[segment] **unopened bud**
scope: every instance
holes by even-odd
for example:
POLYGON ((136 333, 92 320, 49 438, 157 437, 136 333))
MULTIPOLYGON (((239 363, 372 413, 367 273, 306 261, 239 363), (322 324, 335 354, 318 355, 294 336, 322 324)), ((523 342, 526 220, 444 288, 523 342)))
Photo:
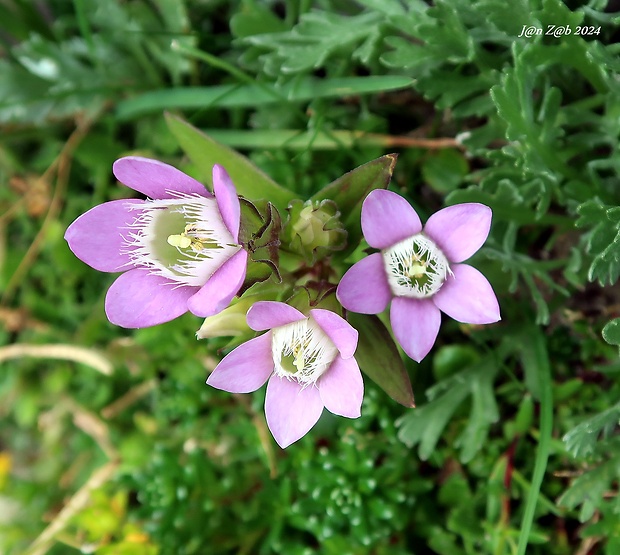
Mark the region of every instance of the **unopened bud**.
POLYGON ((289 224, 286 229, 286 233, 290 248, 304 256, 307 261, 312 263, 326 256, 332 251, 343 249, 346 243, 347 234, 339 218, 340 213, 336 204, 332 200, 310 201, 293 200, 289 205, 289 224))

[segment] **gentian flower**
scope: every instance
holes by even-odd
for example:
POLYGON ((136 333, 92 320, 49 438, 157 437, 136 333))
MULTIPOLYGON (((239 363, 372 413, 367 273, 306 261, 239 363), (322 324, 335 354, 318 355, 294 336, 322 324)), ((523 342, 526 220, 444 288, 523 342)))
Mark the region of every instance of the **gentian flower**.
POLYGON ((460 322, 474 324, 486 324, 500 320, 499 306, 491 285, 479 271, 463 262, 472 256, 483 244, 489 233, 492 215, 490 207, 476 203, 465 203, 444 208, 431 216, 423 228, 419 217, 411 205, 398 194, 385 190, 373 190, 363 202, 361 221, 364 237, 370 246, 380 250, 356 263, 344 275, 337 289, 337 298, 346 309, 359 313, 374 314, 382 312, 391 301, 390 320, 394 335, 408 356, 419 362, 428 354, 436 339, 441 321, 440 311, 460 322))
POLYGON ((211 195, 202 184, 175 168, 159 161, 137 157, 125 157, 114 162, 113 171, 118 180, 127 186, 147 196, 147 200, 130 199, 110 201, 96 206, 75 220, 66 231, 65 238, 76 256, 96 270, 107 272, 123 272, 107 291, 105 309, 109 321, 125 328, 138 328, 151 326, 172 320, 189 310, 197 316, 206 317, 222 311, 237 293, 245 279, 247 254, 238 241, 240 222, 240 206, 234 185, 225 170, 219 165, 213 166, 213 187, 215 196, 211 195))
POLYGON ((254 331, 269 331, 237 347, 222 360, 207 379, 207 385, 234 393, 247 393, 257 390, 268 380, 265 403, 265 410, 267 423, 277 443, 284 448, 303 437, 317 422, 324 408, 337 415, 353 418, 360 417, 363 394, 363 382, 358 365, 353 355, 357 347, 358 333, 343 319, 333 312, 322 309, 312 309, 308 317, 288 304, 271 301, 258 301, 247 312, 247 323, 254 331))

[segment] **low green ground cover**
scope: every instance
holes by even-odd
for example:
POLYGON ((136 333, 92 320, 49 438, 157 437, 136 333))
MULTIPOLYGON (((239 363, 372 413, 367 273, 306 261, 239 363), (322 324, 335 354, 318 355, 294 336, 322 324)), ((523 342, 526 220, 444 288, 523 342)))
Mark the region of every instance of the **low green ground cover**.
POLYGON ((325 0, 309 1, 89 0, 0 1, 0 385, 0 553, 5 554, 400 554, 606 554, 620 553, 619 443, 620 247, 620 80, 618 6, 614 1, 498 0, 325 0), (215 141, 237 150, 296 198, 305 200, 347 171, 389 153, 399 153, 390 188, 408 199, 424 219, 445 205, 478 201, 493 208, 492 234, 473 260, 496 289, 503 321, 490 326, 469 326, 445 319, 435 347, 420 365, 403 355, 418 408, 401 407, 367 376, 361 418, 350 420, 325 413, 311 433, 283 451, 274 443, 263 418, 264 389, 249 395, 234 395, 207 387, 204 379, 230 347, 229 338, 195 339, 201 320, 190 314, 151 329, 125 330, 108 323, 103 307, 105 292, 116 276, 97 272, 75 258, 62 237, 69 223, 96 204, 132 195, 110 174, 113 161, 129 154, 161 159, 203 180, 221 146, 202 152, 179 131, 188 122, 215 141))

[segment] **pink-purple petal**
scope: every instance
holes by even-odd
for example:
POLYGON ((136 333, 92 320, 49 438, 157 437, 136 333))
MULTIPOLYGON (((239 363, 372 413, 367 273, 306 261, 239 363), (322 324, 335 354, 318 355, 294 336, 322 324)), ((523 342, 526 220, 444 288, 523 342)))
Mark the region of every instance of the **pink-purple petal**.
POLYGON ((318 389, 313 386, 301 387, 298 382, 272 375, 267 386, 265 402, 265 413, 268 426, 276 441, 284 449, 305 435, 317 422, 324 408, 318 389))
POLYGON ((225 262, 188 301, 188 309, 197 316, 206 317, 219 313, 226 308, 237 294, 245 279, 248 255, 246 250, 241 249, 225 262))
POLYGON ((364 201, 362 206, 361 223, 364 236, 370 246, 379 249, 385 249, 409 237, 418 233, 422 230, 422 225, 419 217, 407 200, 393 192, 381 189, 376 189, 369 194, 364 201))
POLYGON ((272 355, 272 332, 267 333, 246 342, 234 349, 220 362, 209 376, 206 383, 212 387, 233 393, 249 393, 262 387, 273 372, 274 366, 272 355))
POLYGON ((331 366, 319 379, 317 384, 324 407, 334 414, 350 418, 356 418, 360 416, 364 390, 363 381, 359 367, 354 357, 345 359, 338 355, 331 366))
POLYGON ((312 309, 309 313, 322 330, 325 332, 335 345, 344 359, 352 357, 357 347, 358 338, 359 334, 347 321, 332 311, 321 309, 312 309))
POLYGON ((465 203, 444 208, 431 216, 424 227, 424 233, 436 243, 446 256, 450 262, 456 263, 461 262, 471 257, 481 247, 488 237, 493 213, 489 207, 478 203, 465 203))
POLYGON ((431 299, 417 299, 401 297, 395 297, 392 302, 390 313, 391 326, 397 341, 409 357, 419 362, 428 354, 435 342, 441 323, 441 315, 439 310, 433 303, 431 299))
POLYGON ((291 306, 281 302, 273 301, 258 301, 251 306, 247 314, 247 322, 250 328, 256 331, 261 331, 286 325, 306 318, 306 316, 298 310, 291 306))
POLYGON ((433 298, 434 304, 447 315, 460 322, 472 324, 487 324, 496 322, 501 319, 499 305, 492 287, 488 281, 477 269, 465 264, 455 264, 451 266, 454 276, 450 276, 433 298))
POLYGON ((343 276, 338 286, 336 295, 340 303, 348 310, 355 312, 367 314, 377 314, 385 310, 392 297, 392 293, 388 283, 381 252, 370 255, 353 265, 343 276))
POLYGON ((185 286, 181 287, 160 276, 150 274, 148 270, 140 268, 135 268, 119 276, 109 289, 106 296, 105 305, 105 311, 110 322, 116 325, 127 328, 140 328, 152 326, 167 322, 187 312, 187 300, 196 292, 197 288, 185 286))
POLYGON ((153 199, 168 199, 178 197, 173 193, 194 194, 205 196, 211 196, 204 185, 172 166, 156 160, 141 157, 129 156, 117 160, 113 166, 113 173, 121 183, 153 199))
POLYGON ((94 207, 77 218, 68 228, 65 233, 65 237, 72 252, 81 260, 96 270, 106 272, 117 272, 126 270, 132 267, 127 251, 123 237, 127 235, 129 225, 142 213, 138 208, 145 201, 134 199, 126 199, 107 202, 94 207))
POLYGON ((240 222, 240 204, 235 187, 230 177, 226 171, 221 165, 213 165, 213 189, 219 209, 221 215, 225 225, 231 234, 235 242, 238 241, 240 222))

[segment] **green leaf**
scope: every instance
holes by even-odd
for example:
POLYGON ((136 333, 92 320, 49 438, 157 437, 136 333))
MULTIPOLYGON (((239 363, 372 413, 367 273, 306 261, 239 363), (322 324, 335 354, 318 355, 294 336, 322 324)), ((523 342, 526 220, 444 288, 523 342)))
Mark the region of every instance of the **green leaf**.
POLYGON ((422 175, 425 181, 432 188, 436 191, 445 195, 458 188, 462 182, 469 169, 467 161, 461 153, 455 150, 445 149, 429 156, 424 162, 422 166, 422 175))
POLYGON ((420 443, 418 452, 421 459, 426 460, 430 457, 444 429, 456 410, 469 394, 467 387, 453 387, 441 396, 420 408, 401 417, 397 422, 399 429, 398 438, 410 448, 420 443))
POLYGON ((425 44, 415 44, 409 40, 398 37, 387 37, 385 43, 395 49, 386 53, 381 57, 381 61, 390 67, 412 69, 419 73, 426 74, 448 62, 459 64, 471 61, 475 54, 474 39, 463 24, 461 10, 448 3, 439 3, 425 11, 416 13, 413 27, 410 31, 414 37, 425 44))
POLYGON ((278 18, 268 7, 255 2, 245 3, 241 6, 241 11, 233 15, 230 21, 230 28, 233 35, 237 38, 245 38, 249 36, 267 33, 283 32, 287 30, 287 26, 285 22, 278 18))
POLYGON ((313 195, 310 200, 315 201, 330 199, 336 203, 342 215, 342 220, 348 233, 348 239, 349 249, 354 249, 357 245, 362 236, 361 223, 361 209, 363 201, 372 190, 380 188, 388 188, 397 159, 398 154, 388 154, 365 164, 345 174, 313 195))
POLYGON ((598 197, 587 201, 577 208, 577 212, 580 216, 575 224, 578 227, 589 227, 590 231, 586 235, 586 250, 593 258, 588 273, 588 278, 591 282, 596 280, 602 285, 613 285, 620 276, 620 224, 617 217, 618 207, 611 207, 602 203, 598 197))
POLYGON ((487 439, 491 425, 496 423, 500 418, 493 388, 496 372, 494 368, 496 360, 485 360, 479 367, 479 371, 476 375, 476 379, 472 380, 470 388, 472 399, 472 405, 469 418, 466 427, 458 438, 455 444, 461 450, 459 458, 464 464, 470 462, 483 447, 487 439))
POLYGON ((379 318, 373 315, 366 315, 348 312, 347 319, 359 334, 358 346, 355 356, 361 370, 389 395, 395 401, 407 407, 415 407, 414 398, 409 378, 401 357, 395 344, 388 331, 379 318))
POLYGON ((182 87, 150 91, 117 103, 116 114, 120 120, 132 119, 150 113, 176 109, 193 109, 202 110, 220 108, 255 107, 282 103, 309 102, 318 98, 338 98, 376 93, 404 88, 412 85, 413 81, 410 77, 394 75, 378 75, 363 77, 349 77, 322 79, 307 77, 280 85, 267 83, 236 85, 217 85, 206 87, 182 87))
POLYGON ((612 320, 606 324, 602 331, 602 334, 605 341, 610 344, 620 346, 620 318, 615 318, 617 319, 612 320))
POLYGON ((604 501, 604 493, 611 490, 612 484, 618 477, 618 470, 620 467, 620 457, 616 456, 608 461, 578 477, 560 497, 558 500, 558 504, 565 507, 573 508, 581 504, 581 510, 579 514, 579 521, 584 522, 591 519, 596 511, 604 501))
POLYGON ((550 360, 545 336, 541 328, 530 325, 512 340, 518 347, 526 377, 526 383, 532 395, 540 401, 540 418, 538 447, 536 453, 535 464, 524 512, 522 518, 517 551, 517 555, 525 555, 530 538, 541 487, 547 467, 553 431, 553 396, 550 360))
POLYGON ((593 416, 576 426, 570 431, 564 435, 563 439, 567 449, 573 457, 582 459, 593 455, 598 442, 611 436, 620 422, 620 403, 617 404, 600 413, 593 416))
POLYGON ((493 384, 502 361, 513 349, 512 342, 504 341, 494 352, 480 359, 472 357, 471 353, 466 353, 461 362, 461 371, 438 383, 427 391, 428 403, 412 412, 406 414, 397 421, 399 428, 398 438, 410 448, 419 444, 418 452, 421 459, 426 460, 431 456, 446 426, 458 408, 468 396, 472 395, 472 403, 469 418, 456 444, 461 449, 459 458, 463 462, 471 461, 486 442, 491 424, 497 422, 499 417, 497 405, 494 397, 493 384))
POLYGON ((258 168, 248 159, 239 153, 215 141, 207 135, 180 118, 171 114, 166 114, 166 120, 170 129, 182 148, 199 170, 203 181, 210 184, 213 165, 218 164, 224 166, 232 179, 239 195, 252 199, 267 199, 275 205, 280 211, 286 209, 288 202, 294 198, 294 194, 279 185, 258 168))
POLYGON ((365 13, 353 16, 347 16, 321 11, 312 11, 302 15, 299 22, 290 32, 261 34, 245 38, 248 43, 273 51, 271 54, 263 56, 265 66, 279 69, 281 73, 290 74, 310 71, 323 66, 327 59, 336 53, 342 55, 343 51, 348 51, 350 56, 363 62, 367 63, 382 34, 381 22, 383 16, 375 12, 365 13))

